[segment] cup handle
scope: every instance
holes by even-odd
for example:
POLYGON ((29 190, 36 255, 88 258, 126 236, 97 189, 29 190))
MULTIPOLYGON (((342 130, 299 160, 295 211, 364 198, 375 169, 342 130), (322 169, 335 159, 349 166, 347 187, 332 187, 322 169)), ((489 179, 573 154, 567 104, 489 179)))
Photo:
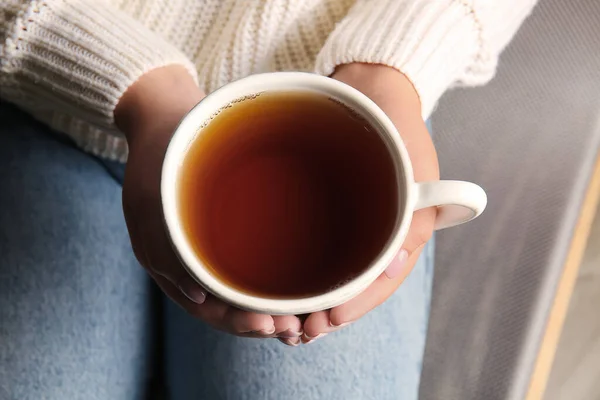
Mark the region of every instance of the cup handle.
POLYGON ((485 191, 479 186, 473 183, 462 181, 441 180, 441 181, 420 182, 416 184, 417 199, 415 205, 415 210, 436 206, 438 210, 434 228, 437 230, 455 226, 472 220, 480 215, 484 210, 487 204, 487 197, 485 191))

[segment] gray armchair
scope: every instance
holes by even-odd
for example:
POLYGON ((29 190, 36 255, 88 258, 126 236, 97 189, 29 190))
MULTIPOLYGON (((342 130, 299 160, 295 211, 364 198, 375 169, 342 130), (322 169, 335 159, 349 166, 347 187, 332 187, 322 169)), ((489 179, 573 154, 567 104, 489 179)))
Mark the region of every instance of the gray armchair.
POLYGON ((476 222, 438 234, 433 300, 420 396, 424 400, 517 399, 540 398, 545 377, 538 371, 540 350, 543 344, 555 297, 580 216, 580 211, 591 181, 600 143, 600 0, 542 0, 502 57, 496 79, 484 88, 452 91, 444 97, 433 118, 434 137, 440 156, 443 177, 471 180, 482 185, 488 191, 489 207, 476 222), (538 381, 536 390, 529 390, 535 370, 538 381))

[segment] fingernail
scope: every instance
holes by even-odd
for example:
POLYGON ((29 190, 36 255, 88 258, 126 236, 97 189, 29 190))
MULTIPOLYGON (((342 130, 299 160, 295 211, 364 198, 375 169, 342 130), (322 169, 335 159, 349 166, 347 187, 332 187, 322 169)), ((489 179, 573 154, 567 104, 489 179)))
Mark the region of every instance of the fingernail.
POLYGON ((346 322, 339 325, 332 324, 334 323, 330 321, 329 324, 330 327, 335 328, 342 328, 351 324, 351 320, 350 322, 346 322))
POLYGON ((265 335, 270 335, 274 333, 276 329, 274 325, 271 328, 267 329, 263 329, 259 331, 261 333, 265 335))
POLYGON ((253 334, 266 335, 270 335, 274 333, 275 331, 276 330, 274 325, 270 328, 266 329, 256 330, 247 332, 245 333, 253 334))
POLYGON ((385 271, 386 276, 390 279, 393 279, 397 277, 402 273, 408 259, 408 252, 403 248, 390 264, 385 271))
POLYGON ((197 304, 203 304, 206 299, 206 292, 190 277, 186 277, 181 279, 178 285, 179 290, 191 301, 197 304))
POLYGON ((301 336, 302 336, 303 331, 297 332, 296 332, 290 329, 280 333, 279 336, 280 338, 284 338, 288 339, 293 338, 297 338, 301 336))
POLYGON ((298 338, 277 338, 280 342, 288 346, 295 347, 297 347, 300 343, 300 339, 298 338))
POLYGON ((309 344, 327 335, 327 333, 321 333, 314 337, 311 337, 305 334, 303 336, 303 340, 305 344, 309 344))

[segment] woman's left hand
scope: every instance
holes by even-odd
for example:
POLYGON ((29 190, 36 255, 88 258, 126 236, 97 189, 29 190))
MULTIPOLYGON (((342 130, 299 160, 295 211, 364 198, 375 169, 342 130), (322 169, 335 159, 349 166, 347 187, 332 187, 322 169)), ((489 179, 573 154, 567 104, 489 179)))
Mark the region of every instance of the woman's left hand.
MULTIPOLYGON (((439 180, 439 170, 437 157, 433 143, 421 114, 421 107, 418 95, 409 79, 397 70, 381 65, 349 64, 339 67, 336 71, 333 78, 352 86, 366 95, 378 105, 395 124, 406 146, 413 165, 415 181, 439 180)), ((349 301, 332 309, 311 314, 304 323, 304 334, 302 338, 304 343, 309 343, 358 319, 384 302, 400 285, 412 270, 424 246, 432 236, 436 214, 435 207, 415 211, 408 235, 400 251, 386 270, 361 294, 349 301)))

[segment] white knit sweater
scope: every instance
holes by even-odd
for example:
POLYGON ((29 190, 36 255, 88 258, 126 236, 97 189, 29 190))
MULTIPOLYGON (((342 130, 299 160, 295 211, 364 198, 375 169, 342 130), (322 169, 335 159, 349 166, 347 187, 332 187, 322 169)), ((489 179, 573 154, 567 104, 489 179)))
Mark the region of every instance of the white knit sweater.
POLYGON ((288 70, 310 71, 329 76, 337 65, 352 62, 384 63, 402 71, 412 80, 421 98, 424 117, 428 117, 440 96, 451 86, 483 84, 493 76, 499 54, 532 9, 534 0, 105 0, 0 0, 0 95, 2 99, 13 102, 53 128, 71 135, 83 149, 104 157, 126 160, 127 145, 114 125, 113 110, 124 91, 144 73, 155 68, 176 63, 186 67, 206 93, 230 81, 258 72, 288 70))

